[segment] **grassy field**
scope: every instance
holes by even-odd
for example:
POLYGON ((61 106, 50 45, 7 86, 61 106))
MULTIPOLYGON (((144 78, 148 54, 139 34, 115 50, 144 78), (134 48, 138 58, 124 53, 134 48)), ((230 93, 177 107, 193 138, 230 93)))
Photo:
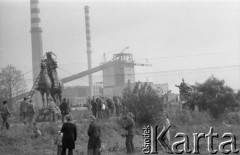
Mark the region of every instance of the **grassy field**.
MULTIPOLYGON (((43 136, 36 138, 33 137, 32 129, 22 124, 24 123, 18 122, 15 119, 10 121, 11 127, 9 131, 4 130, 0 132, 0 155, 52 155, 56 154, 57 146, 53 144, 55 137, 61 126, 61 121, 57 121, 57 123, 38 123, 39 127, 42 132, 43 136)), ((111 118, 109 119, 99 120, 99 124, 101 125, 102 138, 102 143, 105 148, 103 154, 109 155, 118 154, 124 154, 125 150, 125 138, 121 137, 121 135, 124 131, 118 123, 118 118, 111 118)), ((81 111, 73 111, 72 113, 74 121, 77 125, 78 134, 76 143, 76 147, 74 155, 87 154, 87 146, 88 138, 87 131, 89 123, 87 118, 91 113, 87 110, 83 110, 81 111)), ((137 131, 138 135, 135 136, 134 143, 137 151, 140 152, 141 148, 142 140, 141 131, 137 131)))
MULTIPOLYGON (((58 131, 61 126, 61 122, 59 120, 56 124, 50 123, 39 123, 39 127, 43 134, 43 136, 37 138, 33 138, 33 134, 30 128, 15 120, 16 121, 12 121, 11 128, 9 131, 4 130, 0 132, 0 155, 55 155, 57 147, 54 144, 54 139, 58 131)), ((214 148, 218 150, 219 143, 224 140, 221 137, 224 132, 229 132, 233 133, 236 137, 238 141, 240 137, 239 126, 237 125, 233 125, 229 126, 223 125, 221 121, 218 122, 213 120, 206 114, 201 113, 197 114, 180 113, 175 116, 171 116, 172 124, 174 124, 171 131, 172 141, 173 143, 175 140, 174 135, 178 132, 182 132, 186 133, 189 137, 190 143, 190 148, 192 148, 193 142, 193 133, 203 133, 208 134, 210 127, 213 127, 213 131, 219 134, 220 138, 214 140, 214 148)), ((119 124, 118 118, 111 118, 109 119, 100 120, 99 123, 101 126, 102 135, 101 139, 103 144, 105 148, 102 154, 105 155, 122 155, 126 153, 125 144, 125 138, 121 137, 121 135, 124 131, 119 124)), ((78 155, 82 154, 86 155, 87 149, 87 145, 88 137, 87 133, 88 125, 89 124, 86 118, 91 114, 87 109, 82 111, 73 111, 72 113, 75 123, 77 124, 78 134, 74 155, 78 155)), ((134 144, 136 148, 136 152, 135 155, 140 154, 144 154, 141 152, 143 141, 141 128, 136 130, 136 135, 134 138, 134 144)), ((206 146, 207 138, 203 139, 200 139, 200 154, 209 154, 207 150, 207 144, 206 146)), ((237 148, 240 148, 239 142, 237 142, 237 148)), ((159 150, 159 154, 166 154, 159 150)))

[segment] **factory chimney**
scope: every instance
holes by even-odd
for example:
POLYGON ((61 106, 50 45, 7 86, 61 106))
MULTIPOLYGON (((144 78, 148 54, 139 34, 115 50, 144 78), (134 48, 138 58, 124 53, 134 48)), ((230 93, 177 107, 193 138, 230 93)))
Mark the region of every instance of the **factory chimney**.
POLYGON ((41 60, 43 56, 42 43, 42 30, 40 26, 40 16, 39 18, 40 9, 38 8, 39 0, 30 0, 30 4, 31 20, 31 34, 32 52, 32 60, 33 78, 34 82, 40 72, 40 66, 41 60))
MULTIPOLYGON (((33 79, 33 84, 40 72, 40 66, 41 60, 43 56, 42 41, 42 30, 40 26, 40 16, 39 18, 40 9, 38 8, 39 0, 30 0, 30 4, 31 22, 31 31, 30 29, 31 36, 32 54, 32 61, 33 79)), ((39 104, 35 105, 39 107, 42 106, 38 103, 42 103, 41 97, 39 92, 35 92, 34 99, 36 104, 37 103, 39 104)))
MULTIPOLYGON (((90 29, 89 14, 89 7, 87 6, 84 7, 85 13, 85 19, 86 35, 86 41, 87 49, 88 65, 88 69, 91 69, 92 68, 91 64, 92 66, 91 61, 91 36, 90 29)), ((89 74, 89 83, 90 93, 91 97, 93 95, 92 86, 92 74, 89 74)))

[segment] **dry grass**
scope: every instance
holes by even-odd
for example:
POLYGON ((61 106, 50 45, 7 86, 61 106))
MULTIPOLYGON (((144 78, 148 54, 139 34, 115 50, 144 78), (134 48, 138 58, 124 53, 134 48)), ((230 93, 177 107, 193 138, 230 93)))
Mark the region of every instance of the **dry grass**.
MULTIPOLYGON (((44 123, 38 125, 43 133, 43 136, 38 138, 31 138, 33 134, 31 130, 25 126, 18 124, 12 124, 11 129, 7 131, 0 132, 0 154, 9 155, 52 155, 56 154, 56 147, 53 142, 57 132, 59 130, 58 126, 60 126, 61 122, 56 123, 58 124, 44 123)), ((192 133, 208 133, 211 126, 215 130, 213 131, 219 133, 220 138, 224 132, 230 132, 236 135, 237 140, 240 138, 239 127, 238 125, 233 125, 229 127, 213 120, 205 113, 201 113, 195 114, 187 112, 184 113, 178 113, 174 116, 171 116, 172 123, 174 124, 175 128, 171 128, 172 130, 172 137, 178 132, 182 132, 186 133, 189 137, 190 141, 190 148, 192 147, 192 143, 193 139, 192 133)), ((102 135, 102 142, 105 147, 105 151, 101 153, 104 155, 122 155, 126 153, 125 144, 125 138, 122 138, 121 135, 124 131, 120 126, 118 118, 109 118, 111 119, 98 120, 101 127, 102 135)), ((88 123, 87 118, 91 113, 90 111, 73 111, 72 114, 78 129, 78 136, 76 144, 75 155, 79 155, 82 151, 86 155, 87 149, 88 134, 87 136, 88 123)), ((143 142, 141 129, 137 129, 137 134, 134 138, 134 144, 136 148, 136 152, 135 155, 142 154, 141 149, 143 142)), ((208 154, 206 145, 207 139, 200 139, 200 154, 208 154)), ((222 140, 221 138, 214 140, 214 147, 216 148, 222 140)), ((237 144, 240 149, 239 142, 238 144, 237 144)), ((162 155, 166 153, 161 152, 162 155)), ((173 139, 173 141, 177 139, 173 139)))
MULTIPOLYGON (((39 123, 39 127, 42 132, 43 136, 38 138, 32 138, 33 134, 31 129, 18 122, 17 124, 12 124, 10 131, 5 131, 0 133, 0 154, 2 153, 5 155, 20 155, 18 154, 25 155, 52 155, 56 154, 56 150, 57 148, 54 144, 54 139, 61 125, 61 121, 55 124, 51 123, 39 123)), ((125 138, 120 137, 123 131, 118 123, 118 118, 109 118, 111 119, 98 120, 101 127, 102 135, 102 143, 106 150, 102 153, 111 155, 116 154, 124 154, 125 150, 125 138)), ((85 155, 87 151, 87 146, 88 138, 87 131, 89 123, 87 119, 91 112, 89 111, 73 111, 72 113, 74 121, 77 125, 78 133, 76 144, 75 155, 79 154, 83 151, 85 155)), ((135 146, 140 154, 141 152, 140 150, 142 142, 142 135, 136 135, 134 141, 135 146)), ((16 123, 16 120, 13 121, 16 123)))
MULTIPOLYGON (((190 149, 193 148, 193 133, 205 133, 205 134, 209 133, 210 127, 213 127, 213 132, 219 134, 219 138, 214 138, 214 149, 218 149, 219 144, 224 141, 229 140, 227 139, 223 139, 222 137, 223 133, 229 132, 236 136, 237 142, 237 148, 240 148, 239 137, 240 139, 239 126, 240 125, 235 125, 233 124, 229 126, 222 123, 222 120, 215 120, 210 117, 207 113, 192 113, 188 111, 183 111, 185 112, 180 112, 175 115, 176 116, 171 116, 172 122, 174 127, 173 128, 172 133, 171 131, 172 142, 179 140, 179 139, 174 138, 176 132, 182 132, 187 134, 189 138, 190 142, 190 149)), ((207 138, 203 138, 202 140, 201 138, 199 142, 200 146, 200 154, 210 154, 207 150, 207 138)), ((223 154, 219 152, 218 152, 217 154, 223 154)))

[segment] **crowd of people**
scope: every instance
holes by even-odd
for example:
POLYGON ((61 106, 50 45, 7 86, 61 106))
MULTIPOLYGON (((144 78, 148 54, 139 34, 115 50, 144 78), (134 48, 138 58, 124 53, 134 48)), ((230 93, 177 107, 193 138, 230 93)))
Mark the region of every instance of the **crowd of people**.
POLYGON ((104 97, 102 96, 98 97, 92 96, 94 97, 88 97, 88 103, 92 112, 93 115, 98 119, 102 119, 105 117, 109 118, 109 117, 113 116, 117 116, 118 117, 122 116, 126 114, 126 106, 121 102, 121 98, 117 96, 109 97, 104 97))
MULTIPOLYGON (((135 134, 134 133, 135 124, 134 119, 134 115, 130 112, 127 113, 126 107, 121 103, 121 98, 116 96, 112 98, 108 97, 88 97, 88 104, 90 104, 90 108, 93 114, 88 117, 89 125, 87 133, 89 137, 87 149, 88 151, 88 155, 101 155, 101 128, 98 120, 103 118, 104 112, 106 112, 106 117, 113 117, 111 116, 121 117, 124 122, 121 127, 126 130, 126 134, 122 134, 123 137, 126 137, 125 145, 126 145, 127 154, 131 154, 135 152, 134 147, 133 139, 135 134)), ((77 137, 77 125, 72 121, 73 119, 71 113, 71 108, 68 101, 65 97, 62 102, 58 105, 62 115, 62 125, 57 137, 55 144, 57 144, 58 148, 57 155, 66 155, 68 149, 68 155, 72 155, 75 148, 75 144, 77 137)), ((38 127, 36 122, 34 121, 35 109, 33 103, 31 99, 24 98, 20 106, 20 114, 25 125, 28 123, 30 124, 33 123, 34 132, 36 137, 41 135, 41 132, 38 127)), ((7 101, 3 101, 3 105, 1 109, 1 113, 3 121, 1 128, 2 130, 5 126, 8 131, 10 126, 8 122, 8 117, 12 115, 9 110, 7 106, 7 101)), ((48 108, 53 109, 56 105, 51 98, 48 98, 48 108)), ((167 116, 164 126, 167 127, 171 124, 167 116)), ((170 135, 168 131, 166 138, 170 145, 170 135)), ((55 120, 54 115, 53 117, 53 123, 55 120)))
POLYGON ((103 119, 104 116, 109 118, 114 116, 123 118, 124 122, 121 126, 127 131, 126 134, 122 134, 123 137, 126 137, 125 145, 126 145, 127 154, 131 154, 134 153, 134 146, 133 141, 135 124, 134 120, 134 116, 131 112, 127 113, 127 109, 125 105, 121 103, 121 98, 117 96, 109 97, 101 97, 103 96, 98 97, 92 96, 94 97, 89 97, 88 100, 92 114, 90 117, 92 121, 92 122, 89 127, 88 134, 89 136, 93 135, 93 137, 89 139, 88 147, 89 153, 89 155, 99 155, 99 151, 101 147, 100 132, 101 134, 100 129, 96 122, 97 120, 102 119, 103 119))
MULTIPOLYGON (((57 145, 57 155, 66 155, 67 149, 68 151, 68 155, 73 155, 73 149, 75 149, 75 143, 77 139, 77 127, 75 123, 73 123, 71 114, 69 114, 65 116, 66 122, 64 122, 56 138, 55 144, 57 145)), ((101 155, 102 146, 101 137, 101 128, 97 121, 95 116, 91 114, 88 118, 89 122, 89 126, 87 132, 88 136, 89 136, 87 148, 87 154, 90 155, 101 155)), ((134 153, 134 146, 133 142, 134 132, 135 123, 133 119, 134 117, 132 113, 128 113, 124 118, 125 120, 125 124, 124 122, 123 127, 127 132, 121 136, 126 137, 126 143, 125 141, 126 146, 127 154, 131 154, 134 153)))

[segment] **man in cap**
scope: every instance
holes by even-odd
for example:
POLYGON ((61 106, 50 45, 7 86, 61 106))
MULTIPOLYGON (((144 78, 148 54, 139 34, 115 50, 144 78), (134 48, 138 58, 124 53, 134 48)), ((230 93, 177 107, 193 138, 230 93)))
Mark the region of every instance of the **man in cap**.
POLYGON ((126 131, 127 129, 127 134, 122 136, 126 136, 126 140, 125 143, 127 151, 127 154, 131 154, 134 153, 134 147, 133 143, 134 131, 135 123, 133 119, 134 117, 133 113, 129 112, 126 117, 126 121, 123 126, 126 131))
POLYGON ((7 106, 7 101, 3 101, 3 107, 1 109, 1 113, 3 122, 2 123, 1 130, 5 129, 3 128, 6 127, 7 131, 10 127, 10 126, 8 122, 8 116, 12 116, 12 115, 9 110, 7 106))
POLYGON ((20 116, 22 116, 23 122, 25 124, 26 124, 26 120, 28 116, 27 113, 29 103, 26 97, 25 96, 22 102, 21 101, 20 110, 20 116))

